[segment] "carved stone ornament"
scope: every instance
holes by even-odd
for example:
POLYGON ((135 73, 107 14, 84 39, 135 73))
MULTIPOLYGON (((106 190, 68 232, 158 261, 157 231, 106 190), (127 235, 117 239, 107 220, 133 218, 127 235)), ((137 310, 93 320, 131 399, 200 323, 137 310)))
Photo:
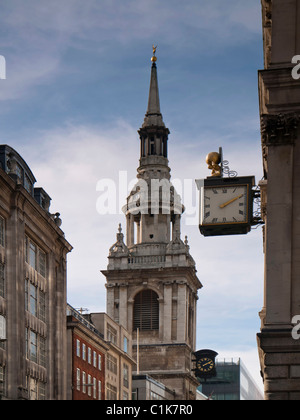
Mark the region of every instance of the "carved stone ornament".
POLYGON ((272 25, 272 0, 262 0, 263 19, 263 26, 266 27, 271 27, 272 25))
POLYGON ((282 114, 268 115, 266 114, 261 116, 261 126, 262 144, 266 146, 279 145, 294 144, 297 136, 297 131, 300 119, 300 116, 294 113, 282 114))
POLYGON ((262 0, 262 18, 263 28, 264 50, 264 56, 265 68, 268 68, 271 62, 272 40, 272 0, 262 0))
POLYGON ((117 242, 111 247, 109 251, 109 255, 112 256, 116 254, 129 254, 129 251, 127 247, 124 242, 124 236, 122 232, 122 228, 120 223, 119 226, 117 237, 117 242))

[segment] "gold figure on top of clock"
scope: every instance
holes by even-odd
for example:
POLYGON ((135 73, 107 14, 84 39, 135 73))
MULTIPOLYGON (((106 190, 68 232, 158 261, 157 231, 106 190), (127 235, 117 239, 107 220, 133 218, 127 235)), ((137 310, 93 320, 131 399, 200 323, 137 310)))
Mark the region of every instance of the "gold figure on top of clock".
POLYGON ((208 154, 206 158, 206 163, 208 164, 208 168, 212 170, 212 172, 211 176, 216 177, 221 177, 222 175, 222 167, 220 166, 221 162, 221 154, 217 152, 212 152, 208 154))

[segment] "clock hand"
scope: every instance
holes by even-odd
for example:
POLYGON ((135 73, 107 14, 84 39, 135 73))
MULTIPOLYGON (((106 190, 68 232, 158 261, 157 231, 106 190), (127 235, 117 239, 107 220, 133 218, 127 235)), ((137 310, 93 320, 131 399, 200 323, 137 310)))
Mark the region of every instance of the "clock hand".
POLYGON ((219 206, 220 208, 224 208, 230 204, 234 202, 240 198, 243 197, 244 194, 243 194, 239 195, 240 196, 234 198, 219 206))
POLYGON ((210 362, 208 362, 202 366, 204 367, 208 365, 212 365, 212 364, 211 360, 210 362))

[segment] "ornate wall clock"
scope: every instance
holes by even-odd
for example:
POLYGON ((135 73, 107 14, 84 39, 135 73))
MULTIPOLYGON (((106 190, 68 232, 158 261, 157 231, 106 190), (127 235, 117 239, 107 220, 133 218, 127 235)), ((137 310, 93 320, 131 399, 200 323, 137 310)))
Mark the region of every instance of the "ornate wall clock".
POLYGON ((194 353, 195 357, 195 362, 196 366, 195 371, 195 376, 199 378, 207 378, 216 376, 216 364, 215 360, 218 354, 218 353, 212 350, 205 349, 207 350, 201 350, 194 353))
POLYGON ((255 184, 255 178, 252 176, 248 177, 224 178, 208 178, 204 180, 198 180, 198 187, 200 190, 200 220, 199 224, 200 232, 205 236, 231 235, 236 234, 245 234, 250 232, 253 215, 253 193, 252 189, 255 184))
MULTIPOLYGON (((212 172, 212 176, 203 179, 195 180, 200 194, 200 219, 199 224, 200 232, 205 236, 233 235, 242 234, 246 234, 250 232, 253 221, 253 205, 254 195, 253 188, 255 185, 255 176, 245 176, 241 177, 235 176, 223 177, 224 169, 224 164, 222 156, 222 152, 218 153, 214 152, 207 155, 207 162, 212 172)), ((229 175, 233 172, 228 169, 229 175)))

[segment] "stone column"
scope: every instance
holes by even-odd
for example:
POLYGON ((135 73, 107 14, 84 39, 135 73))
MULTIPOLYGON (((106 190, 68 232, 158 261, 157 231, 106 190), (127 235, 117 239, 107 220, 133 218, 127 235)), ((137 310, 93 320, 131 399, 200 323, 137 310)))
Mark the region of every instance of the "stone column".
POLYGON ((106 284, 107 305, 106 311, 107 309, 107 313, 113 320, 114 318, 114 285, 110 284, 106 284))
POLYGON ((177 341, 180 342, 184 342, 186 341, 187 319, 187 290, 186 283, 181 281, 178 285, 178 306, 177 327, 177 341))
POLYGON ((126 329, 128 328, 127 317, 127 307, 128 301, 127 303, 128 296, 128 292, 127 294, 128 288, 126 283, 120 285, 119 305, 119 323, 126 329))
POLYGON ((172 326, 172 284, 173 283, 169 282, 164 284, 164 320, 163 324, 164 332, 164 342, 170 342, 171 340, 172 326))

